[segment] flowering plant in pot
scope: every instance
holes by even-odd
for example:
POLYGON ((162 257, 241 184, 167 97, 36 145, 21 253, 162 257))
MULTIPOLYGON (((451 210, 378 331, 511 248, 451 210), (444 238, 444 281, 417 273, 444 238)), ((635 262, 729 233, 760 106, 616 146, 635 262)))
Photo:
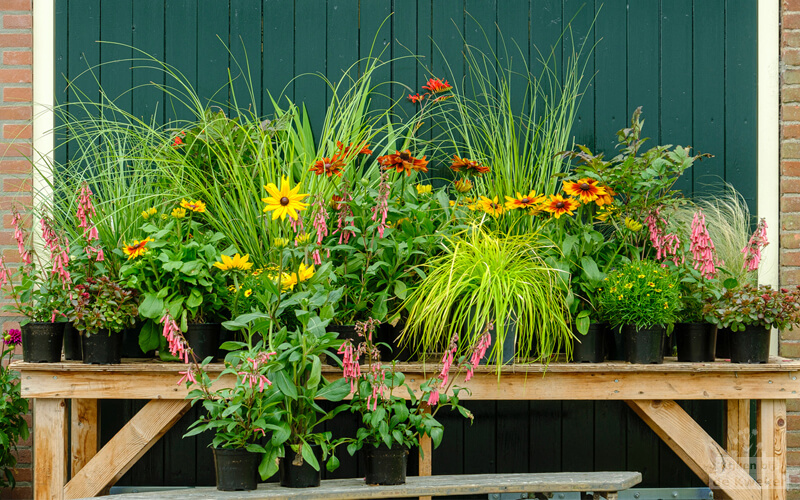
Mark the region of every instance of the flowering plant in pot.
POLYGON ((39 219, 44 245, 44 252, 36 252, 25 229, 21 214, 14 208, 12 212, 12 223, 21 263, 17 269, 13 270, 6 264, 5 259, 0 258, 0 289, 6 290, 13 303, 3 306, 3 310, 21 314, 25 318, 22 322, 22 333, 23 357, 26 362, 57 362, 61 360, 62 338, 67 314, 69 310, 69 297, 72 286, 73 278, 70 272, 70 254, 69 241, 61 234, 57 233, 52 220, 46 216, 39 219))
POLYGON ((196 219, 205 212, 205 204, 199 200, 184 200, 172 210, 168 221, 161 227, 153 221, 147 221, 141 228, 144 238, 127 243, 115 252, 127 256, 127 262, 121 267, 120 274, 126 285, 140 292, 139 314, 146 320, 140 334, 139 343, 144 352, 159 348, 161 359, 174 359, 167 351, 166 338, 161 335, 171 321, 175 321, 186 335, 190 344, 201 358, 215 355, 219 346, 219 331, 218 314, 223 304, 217 292, 218 284, 214 264, 221 259, 217 246, 224 238, 223 234, 207 231, 203 223, 196 219))
POLYGON ((625 348, 628 360, 633 363, 659 363, 663 361, 664 351, 664 337, 672 328, 678 317, 681 296, 678 277, 673 271, 652 260, 640 260, 626 263, 610 271, 604 280, 598 298, 603 317, 618 334, 622 333, 625 337, 625 348))
MULTIPOLYGON (((347 443, 347 451, 352 455, 359 450, 363 451, 366 467, 366 484, 405 484, 408 449, 419 446, 419 436, 430 436, 434 447, 438 447, 442 440, 444 428, 434 417, 445 406, 458 411, 472 422, 473 414, 459 404, 459 394, 463 389, 453 385, 459 373, 449 374, 456 360, 457 338, 453 341, 443 359, 443 368, 438 376, 420 384, 419 395, 407 384, 403 373, 396 370, 395 364, 385 365, 381 364, 376 339, 376 328, 379 323, 371 319, 356 324, 359 340, 357 344, 348 339, 342 345, 340 352, 343 356, 344 379, 349 381, 353 395, 349 407, 350 411, 361 415, 362 426, 358 430, 355 438, 344 438, 340 443, 347 443), (407 392, 410 400, 409 404, 395 391, 407 392), (363 355, 366 363, 363 372, 360 362, 363 355)), ((457 360, 458 369, 467 367, 467 382, 491 342, 487 330, 470 356, 463 356, 457 360)))
POLYGON ((0 397, 0 450, 0 489, 15 486, 15 479, 13 474, 17 461, 16 452, 17 443, 29 437, 29 428, 23 416, 28 413, 29 407, 27 399, 21 398, 19 375, 8 367, 17 345, 21 344, 22 332, 18 329, 9 329, 2 335, 0 346, 0 397))

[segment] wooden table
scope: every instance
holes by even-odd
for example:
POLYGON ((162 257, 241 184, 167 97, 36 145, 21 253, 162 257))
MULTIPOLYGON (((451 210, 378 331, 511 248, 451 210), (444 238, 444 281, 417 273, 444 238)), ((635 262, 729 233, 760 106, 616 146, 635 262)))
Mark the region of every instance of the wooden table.
MULTIPOLYGON (((632 365, 620 362, 597 364, 519 364, 502 368, 502 376, 499 380, 492 367, 479 367, 470 383, 456 382, 472 391, 462 399, 485 400, 624 400, 707 485, 735 500, 786 500, 786 399, 800 399, 800 361, 772 357, 766 365, 743 365, 720 361, 713 363, 682 363, 668 359, 663 365, 632 365), (714 399, 727 401, 727 441, 724 447, 713 440, 674 400, 714 399), (757 481, 749 476, 750 420, 750 400, 757 400, 757 481)), ((184 366, 174 363, 124 362, 120 365, 84 365, 79 362, 46 364, 14 363, 13 368, 21 372, 22 396, 34 399, 34 490, 36 499, 70 499, 95 496, 117 481, 189 408, 184 385, 176 385, 184 366), (97 398, 151 400, 101 450, 97 451, 97 398), (71 399, 72 447, 67 449, 67 399, 71 399), (72 478, 67 477, 67 459, 72 463, 72 478)), ((397 364, 412 388, 437 372, 437 365, 397 364)), ((420 442, 425 458, 420 460, 420 476, 431 475, 430 440, 420 442)), ((339 376, 331 366, 325 374, 329 379, 339 376)), ((209 365, 210 372, 222 370, 222 365, 209 365)))

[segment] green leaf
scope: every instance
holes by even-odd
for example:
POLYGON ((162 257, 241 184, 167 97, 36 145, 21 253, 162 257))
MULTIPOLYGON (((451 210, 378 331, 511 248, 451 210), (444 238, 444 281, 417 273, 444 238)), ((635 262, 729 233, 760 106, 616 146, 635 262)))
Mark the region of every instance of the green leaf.
POLYGON ((334 455, 332 453, 331 456, 327 462, 326 464, 326 468, 329 472, 333 472, 334 471, 339 467, 340 463, 339 459, 334 455))
POLYGON ((335 381, 325 386, 317 392, 317 397, 329 400, 329 401, 336 402, 340 401, 350 394, 350 384, 343 378, 339 378, 335 381))
POLYGON ((139 312, 142 317, 150 319, 158 319, 163 315, 164 303, 162 299, 153 294, 149 293, 143 295, 144 299, 139 307, 139 312))
POLYGON ((278 371, 274 373, 272 380, 281 392, 283 394, 293 400, 297 399, 297 391, 295 386, 284 371, 278 371))
POLYGON ((190 293, 190 295, 186 301, 187 306, 193 308, 199 307, 203 302, 203 298, 202 293, 198 290, 193 288, 190 293))
POLYGON ((579 333, 585 336, 588 332, 590 324, 589 311, 583 310, 577 315, 575 319, 575 323, 579 333))
POLYGON ((443 427, 432 427, 430 434, 434 448, 438 448, 443 438, 443 427))
POLYGON ((304 460, 316 470, 319 471, 320 467, 319 463, 310 445, 305 442, 302 447, 302 451, 301 453, 304 460))
POLYGON ((155 350, 159 348, 161 333, 157 324, 153 321, 146 321, 143 326, 139 334, 139 345, 142 351, 146 353, 155 350))
POLYGON ((399 281, 395 283, 394 292, 395 296, 399 298, 401 300, 405 300, 407 295, 407 288, 405 284, 401 281, 399 281))
POLYGON ((279 448, 269 448, 266 453, 265 453, 259 466, 259 473, 263 481, 266 480, 274 475, 278 470, 278 452, 279 448))
POLYGON ((306 387, 309 389, 316 389, 320 382, 321 374, 321 362, 319 357, 315 355, 312 366, 311 373, 307 382, 306 387))
POLYGON ((581 263, 583 270, 586 274, 590 281, 597 283, 603 280, 605 276, 599 269, 595 261, 591 257, 585 256, 581 258, 581 263))

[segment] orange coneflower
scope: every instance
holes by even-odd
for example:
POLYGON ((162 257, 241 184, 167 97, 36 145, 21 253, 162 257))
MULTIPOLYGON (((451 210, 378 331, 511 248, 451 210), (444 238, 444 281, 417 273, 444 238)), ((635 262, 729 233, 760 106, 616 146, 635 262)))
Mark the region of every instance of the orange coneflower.
POLYGON ((597 185, 597 179, 588 178, 584 178, 574 182, 563 181, 563 190, 569 195, 577 197, 584 203, 588 203, 596 200, 600 197, 606 194, 605 188, 597 185))
POLYGON ((487 173, 491 170, 489 167, 480 164, 476 161, 465 158, 460 158, 454 154, 452 163, 450 167, 454 172, 461 173, 465 175, 475 175, 487 173))
POLYGON ((464 179, 459 179, 455 181, 454 186, 455 190, 460 193, 466 193, 470 191, 473 187, 473 183, 467 178, 462 178, 464 179))
POLYGON ((617 193, 613 191, 609 186, 603 186, 605 193, 597 198, 594 202, 600 207, 606 205, 613 205, 613 198, 617 193))
POLYGON ((401 152, 397 150, 395 154, 392 154, 378 157, 378 162, 382 165, 385 170, 395 169, 398 174, 404 172, 409 176, 412 170, 423 172, 428 172, 426 156, 419 159, 416 158, 411 155, 409 150, 405 150, 401 152))
POLYGON ((149 237, 139 241, 135 241, 129 245, 124 243, 123 250, 124 254, 128 256, 128 260, 136 258, 142 255, 147 252, 146 243, 154 241, 149 237))
POLYGON ((503 206, 499 203, 497 195, 492 199, 485 197, 486 196, 481 196, 478 202, 479 207, 485 212, 490 215, 497 217, 503 214, 504 210, 503 206))
MULTIPOLYGON (((353 143, 351 143, 345 147, 343 143, 337 140, 336 144, 339 151, 338 156, 345 157, 353 147, 353 143)), ((368 147, 370 146, 366 142, 362 142, 356 149, 358 149, 358 154, 371 154, 374 152, 368 147)))
POLYGON ((425 90, 428 90, 430 93, 435 94, 445 92, 451 90, 452 86, 448 82, 447 80, 442 81, 441 79, 437 78, 430 78, 425 86, 421 87, 425 90))
POLYGON ((335 155, 329 158, 324 157, 320 160, 316 161, 314 165, 312 165, 309 171, 314 172, 317 176, 326 175, 330 178, 333 174, 341 177, 343 168, 345 167, 345 163, 340 159, 338 155, 335 155))
POLYGON ((183 199, 180 203, 180 207, 187 209, 193 212, 202 213, 206 212, 206 205, 203 201, 199 200, 192 201, 190 200, 183 199))
POLYGON ((571 198, 565 198, 560 195, 551 195, 543 205, 543 209, 553 214, 557 218, 564 214, 573 215, 573 211, 578 208, 579 204, 578 200, 571 198))
POLYGON ((545 197, 542 195, 537 195, 533 190, 528 195, 523 195, 517 191, 516 197, 505 196, 506 200, 507 200, 505 204, 506 208, 511 210, 518 209, 532 209, 536 208, 544 201, 545 197))

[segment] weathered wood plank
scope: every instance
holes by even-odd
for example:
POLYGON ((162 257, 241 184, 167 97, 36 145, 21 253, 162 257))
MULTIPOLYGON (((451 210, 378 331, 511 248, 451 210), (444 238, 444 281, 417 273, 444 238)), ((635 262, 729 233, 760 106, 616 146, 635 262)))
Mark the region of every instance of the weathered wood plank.
POLYGON ((206 500, 219 499, 233 500, 258 499, 277 499, 310 498, 332 500, 387 498, 402 496, 447 495, 474 495, 492 493, 525 493, 564 491, 570 492, 603 491, 612 492, 629 488, 641 482, 641 474, 637 472, 593 472, 589 473, 494 474, 468 475, 446 475, 422 477, 407 477, 407 484, 392 486, 366 486, 363 479, 339 479, 322 481, 321 487, 310 490, 283 488, 276 483, 260 484, 258 490, 247 492, 220 492, 214 488, 201 488, 144 494, 128 494, 114 496, 118 500, 175 499, 202 499, 206 500))
POLYGON ((34 454, 35 458, 34 473, 34 495, 36 499, 59 500, 64 499, 64 485, 67 479, 66 465, 67 461, 67 435, 66 404, 63 399, 42 399, 34 402, 34 454))
POLYGON ((737 462, 718 444, 674 401, 630 401, 629 405, 687 464, 706 484, 720 489, 733 500, 758 500, 761 496, 761 488, 737 462))
MULTIPOLYGON (((800 399, 800 384, 797 372, 767 371, 738 371, 738 366, 727 364, 729 371, 687 372, 683 371, 667 372, 640 370, 597 372, 593 370, 583 371, 549 371, 545 373, 503 372, 501 385, 493 372, 477 372, 469 383, 464 383, 464 373, 456 377, 456 384, 469 389, 472 394, 462 393, 463 399, 484 400, 560 400, 568 393, 571 400, 734 399, 800 399)), ((187 393, 186 387, 177 385, 183 365, 171 364, 167 370, 149 371, 139 369, 139 365, 129 364, 125 370, 63 370, 56 364, 50 370, 28 369, 28 365, 21 364, 14 367, 21 370, 22 396, 30 398, 76 398, 183 399, 187 393)), ((431 371, 424 372, 418 368, 399 366, 410 386, 415 389, 431 375, 431 371)), ((340 372, 326 372, 325 376, 330 379, 339 378, 340 372)), ((221 379, 220 384, 233 384, 233 378, 221 379)))
POLYGON ((107 486, 112 484, 124 475, 130 468, 190 407, 189 401, 179 400, 152 400, 140 411, 100 450, 64 488, 64 498, 71 499, 95 496, 107 486))
POLYGON ((750 400, 729 400, 727 403, 727 443, 726 450, 739 464, 742 467, 749 470, 750 454, 750 400))
POLYGON ((786 496, 785 484, 786 480, 786 406, 784 400, 763 400, 758 403, 757 440, 757 478, 762 487, 762 500, 785 500, 786 496))
POLYGON ((74 399, 71 403, 71 473, 73 477, 96 455, 98 447, 98 406, 97 399, 74 399))

